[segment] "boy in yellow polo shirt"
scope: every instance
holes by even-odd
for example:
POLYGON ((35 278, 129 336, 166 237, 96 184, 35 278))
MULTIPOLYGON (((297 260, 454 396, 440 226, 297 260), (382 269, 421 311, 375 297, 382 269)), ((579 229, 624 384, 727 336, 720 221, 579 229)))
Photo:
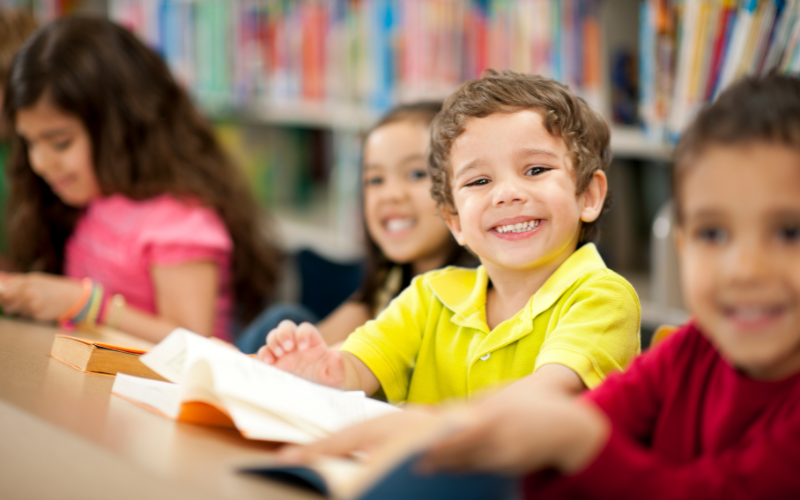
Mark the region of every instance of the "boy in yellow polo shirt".
POLYGON ((352 333, 340 350, 328 348, 313 325, 284 322, 270 333, 258 356, 267 363, 324 385, 373 394, 382 388, 390 402, 434 403, 453 398, 468 397, 481 390, 518 380, 532 389, 574 394, 599 384, 609 372, 623 369, 639 351, 640 308, 636 294, 627 280, 607 269, 592 242, 598 219, 606 207, 607 181, 605 171, 610 160, 608 125, 582 101, 554 80, 508 72, 490 72, 481 79, 467 82, 448 98, 433 124, 429 167, 433 194, 454 237, 478 256, 482 264, 478 269, 448 268, 420 275, 377 317, 352 333))

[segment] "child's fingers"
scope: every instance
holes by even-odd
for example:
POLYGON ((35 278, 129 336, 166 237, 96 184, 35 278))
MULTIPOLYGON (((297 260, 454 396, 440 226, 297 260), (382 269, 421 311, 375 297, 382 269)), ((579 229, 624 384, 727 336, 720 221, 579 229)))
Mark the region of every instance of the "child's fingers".
POLYGON ((282 321, 276 329, 275 335, 275 339, 282 350, 287 353, 293 351, 297 345, 295 340, 297 327, 293 322, 287 321, 282 321))
POLYGON ((329 437, 306 446, 300 447, 290 447, 280 453, 279 458, 283 461, 294 463, 307 463, 320 456, 330 456, 349 457, 353 452, 362 451, 371 444, 369 437, 372 433, 361 424, 350 427, 329 437))
POLYGON ((257 357, 263 362, 271 365, 276 363, 277 359, 266 344, 259 349, 257 353, 257 357))
POLYGON ((279 331, 277 327, 276 329, 271 330, 267 337, 265 346, 267 350, 269 350, 276 358, 281 357, 284 353, 282 348, 278 339, 278 335, 279 331))
POLYGON ((275 356, 279 358, 294 348, 294 337, 297 326, 292 322, 288 320, 284 320, 279 323, 277 327, 270 332, 267 337, 267 345, 275 356))
POLYGON ((291 445, 282 448, 278 455, 278 459, 283 463, 289 465, 296 465, 309 463, 315 456, 313 453, 309 453, 305 446, 291 445))
POLYGON ((319 332, 315 326, 307 322, 303 322, 296 328, 296 335, 297 347, 301 352, 309 348, 315 347, 320 344, 325 344, 319 332))

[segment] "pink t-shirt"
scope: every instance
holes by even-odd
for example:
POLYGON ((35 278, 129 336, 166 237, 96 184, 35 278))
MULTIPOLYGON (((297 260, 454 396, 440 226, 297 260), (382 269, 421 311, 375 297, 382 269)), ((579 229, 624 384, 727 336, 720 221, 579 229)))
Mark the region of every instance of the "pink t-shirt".
POLYGON ((88 277, 101 283, 109 295, 122 294, 128 304, 149 313, 156 313, 154 287, 150 271, 152 266, 178 265, 190 262, 211 260, 218 264, 220 272, 220 285, 217 302, 214 335, 230 341, 229 325, 232 313, 233 299, 230 283, 230 264, 233 245, 225 224, 215 211, 196 203, 181 201, 169 195, 163 195, 143 201, 134 201, 120 194, 92 201, 79 220, 73 233, 67 241, 65 251, 65 275, 77 279, 88 277))

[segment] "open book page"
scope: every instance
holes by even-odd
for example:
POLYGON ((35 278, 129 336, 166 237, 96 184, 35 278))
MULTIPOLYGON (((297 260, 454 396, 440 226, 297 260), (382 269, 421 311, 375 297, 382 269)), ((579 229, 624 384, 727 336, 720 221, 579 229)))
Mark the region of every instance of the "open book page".
POLYGON ((214 377, 209 363, 201 359, 190 366, 180 385, 180 401, 207 400, 211 396, 219 407, 225 408, 226 414, 230 416, 238 430, 246 437, 252 439, 303 444, 310 443, 328 434, 315 427, 298 425, 282 416, 273 412, 266 408, 260 407, 239 399, 221 394, 214 389, 214 377))
POLYGON ((179 389, 176 384, 128 375, 120 373, 115 377, 112 393, 134 402, 148 406, 157 412, 174 420, 178 417, 180 407, 179 398, 179 389))
POLYGON ((399 410, 391 405, 367 398, 361 393, 350 393, 312 383, 183 329, 177 329, 141 359, 147 365, 162 376, 181 385, 207 383, 213 385, 213 391, 226 401, 235 400, 263 409, 313 435, 326 435, 363 420, 399 410), (201 363, 208 368, 204 375, 190 368, 201 363))
POLYGON ((200 385, 182 387, 177 384, 121 374, 115 379, 112 393, 171 419, 187 421, 194 423, 230 427, 232 423, 246 437, 251 439, 302 444, 312 442, 321 436, 310 434, 279 418, 265 410, 231 398, 220 397, 200 385), (197 402, 208 406, 198 407, 197 402))

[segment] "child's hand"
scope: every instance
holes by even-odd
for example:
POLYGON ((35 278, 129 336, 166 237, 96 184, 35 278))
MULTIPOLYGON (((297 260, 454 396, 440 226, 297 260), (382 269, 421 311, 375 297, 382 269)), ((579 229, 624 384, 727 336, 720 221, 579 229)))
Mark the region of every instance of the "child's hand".
POLYGON ((426 409, 411 409, 389 414, 356 424, 329 437, 304 446, 289 446, 282 449, 278 457, 283 463, 308 463, 321 456, 335 456, 349 458, 355 454, 369 457, 374 453, 378 453, 392 442, 405 439, 409 435, 413 435, 416 431, 440 418, 439 414, 426 409))
POLYGON ((52 321, 57 319, 81 298, 82 290, 82 285, 77 281, 67 278, 41 273, 29 273, 27 274, 1 274, 0 279, 0 303, 5 313, 22 315, 40 321, 52 321))
POLYGON ((432 448, 423 459, 421 466, 427 470, 489 471, 507 474, 522 474, 553 466, 564 473, 576 472, 589 464, 598 454, 608 439, 609 424, 604 415, 590 405, 573 400, 531 394, 515 401, 501 400, 502 404, 490 399, 480 406, 469 409, 467 417, 458 420, 470 422, 466 428, 444 439, 432 448))
POLYGON ((345 380, 345 365, 337 349, 329 349, 318 330, 309 323, 301 323, 299 326, 288 320, 284 320, 267 335, 266 345, 260 348, 257 355, 264 362, 311 381, 331 387, 343 389, 345 380))

